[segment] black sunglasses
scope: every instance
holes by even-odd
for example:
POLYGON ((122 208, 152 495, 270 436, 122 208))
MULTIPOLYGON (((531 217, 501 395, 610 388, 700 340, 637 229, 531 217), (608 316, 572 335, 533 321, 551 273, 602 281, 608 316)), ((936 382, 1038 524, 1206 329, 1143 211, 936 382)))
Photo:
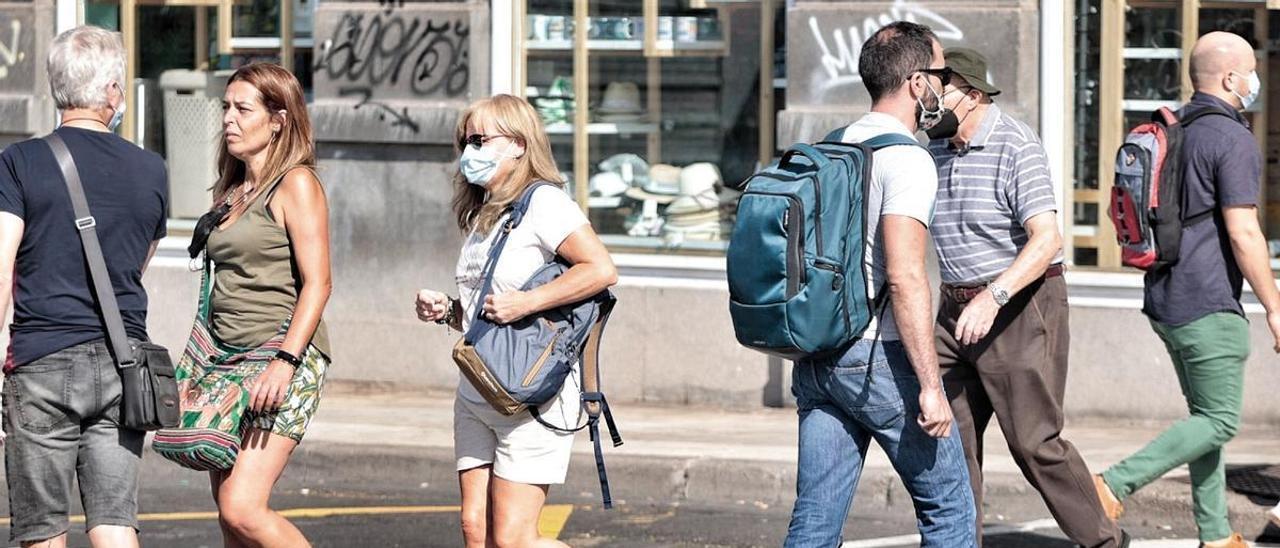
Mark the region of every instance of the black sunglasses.
POLYGON ((502 135, 494 135, 472 134, 463 138, 459 143, 460 148, 464 149, 469 145, 477 149, 482 148, 483 145, 493 139, 504 136, 502 135))
POLYGON ((944 67, 940 68, 933 68, 919 69, 918 72, 921 72, 939 77, 943 86, 947 85, 951 82, 951 78, 954 72, 950 67, 944 67))

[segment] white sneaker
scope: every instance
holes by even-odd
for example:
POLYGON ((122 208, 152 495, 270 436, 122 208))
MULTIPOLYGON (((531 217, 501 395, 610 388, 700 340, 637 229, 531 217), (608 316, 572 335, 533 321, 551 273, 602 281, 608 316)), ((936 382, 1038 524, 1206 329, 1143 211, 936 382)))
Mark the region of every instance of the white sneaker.
POLYGON ((1279 503, 1267 512, 1267 515, 1271 523, 1280 528, 1280 503, 1279 503))

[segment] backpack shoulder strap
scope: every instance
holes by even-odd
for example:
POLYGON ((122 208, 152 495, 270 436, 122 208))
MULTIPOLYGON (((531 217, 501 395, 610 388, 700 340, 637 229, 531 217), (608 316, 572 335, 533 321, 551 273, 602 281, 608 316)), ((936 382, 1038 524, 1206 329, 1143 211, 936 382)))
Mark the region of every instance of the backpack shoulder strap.
POLYGON ((521 222, 529 207, 535 192, 538 188, 552 184, 545 181, 536 181, 526 188, 519 199, 508 208, 509 214, 507 220, 494 229, 500 231, 491 247, 482 271, 484 280, 482 287, 473 306, 474 314, 472 325, 467 334, 471 334, 483 323, 482 304, 487 296, 491 293, 494 273, 499 259, 510 234, 521 222))
POLYGON ((862 142, 867 146, 874 150, 872 151, 893 146, 913 145, 928 150, 916 140, 911 137, 897 133, 885 133, 862 142))
POLYGON ((821 142, 842 142, 844 134, 849 126, 842 126, 832 130, 822 138, 821 142))
POLYGON ((1235 119, 1232 115, 1217 108, 1213 107, 1203 107, 1183 114, 1178 120, 1180 126, 1186 127, 1194 121, 1205 116, 1212 115, 1219 115, 1235 119))
POLYGON ((528 407, 532 417, 543 426, 553 431, 570 434, 587 428, 592 443, 602 495, 604 509, 612 508, 611 493, 604 462, 599 421, 603 416, 614 448, 622 445, 623 441, 619 433, 608 403, 600 387, 599 350, 603 331, 616 303, 616 298, 607 290, 597 297, 599 301, 598 313, 585 341, 580 355, 581 375, 581 405, 587 416, 586 423, 575 428, 565 428, 550 424, 542 418, 536 406, 528 407))

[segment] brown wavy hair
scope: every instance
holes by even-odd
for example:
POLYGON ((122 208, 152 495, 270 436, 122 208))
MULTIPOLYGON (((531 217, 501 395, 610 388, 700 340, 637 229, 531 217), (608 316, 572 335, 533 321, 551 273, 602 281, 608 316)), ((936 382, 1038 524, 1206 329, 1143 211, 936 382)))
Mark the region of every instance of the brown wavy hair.
MULTIPOLYGON (((301 166, 314 170, 316 162, 315 148, 312 130, 301 85, 293 74, 279 65, 268 63, 253 63, 239 68, 228 80, 228 86, 237 81, 243 81, 256 88, 265 107, 271 114, 282 110, 287 113, 279 135, 269 143, 263 181, 258 181, 258 186, 263 187, 281 177, 291 169, 301 166)), ((218 178, 213 187, 214 205, 223 201, 234 186, 243 182, 246 175, 245 163, 230 154, 223 134, 218 157, 218 178)))
POLYGON ((456 153, 461 154, 468 123, 474 119, 489 122, 499 133, 524 145, 525 153, 515 160, 503 181, 495 181, 486 188, 470 184, 459 170, 453 177, 454 194, 452 204, 459 229, 465 233, 473 229, 488 234, 511 203, 515 201, 531 183, 542 180, 563 187, 563 180, 552 153, 550 143, 541 119, 535 110, 525 99, 505 94, 499 94, 475 102, 461 114, 456 128, 454 144, 456 153))

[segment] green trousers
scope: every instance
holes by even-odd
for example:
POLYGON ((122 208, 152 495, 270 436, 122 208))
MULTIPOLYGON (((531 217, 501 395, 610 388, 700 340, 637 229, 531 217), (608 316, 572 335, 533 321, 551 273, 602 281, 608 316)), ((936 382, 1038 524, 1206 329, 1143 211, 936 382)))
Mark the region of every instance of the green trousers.
POLYGON ((1187 463, 1190 473, 1195 518, 1201 541, 1219 540, 1232 535, 1227 509, 1223 446, 1236 434, 1241 414, 1244 366, 1250 350, 1248 324, 1244 318, 1234 313, 1215 313, 1182 326, 1169 326, 1152 321, 1153 327, 1168 349, 1191 415, 1174 424, 1142 449, 1104 472, 1102 477, 1116 496, 1122 499, 1176 467, 1187 463))

